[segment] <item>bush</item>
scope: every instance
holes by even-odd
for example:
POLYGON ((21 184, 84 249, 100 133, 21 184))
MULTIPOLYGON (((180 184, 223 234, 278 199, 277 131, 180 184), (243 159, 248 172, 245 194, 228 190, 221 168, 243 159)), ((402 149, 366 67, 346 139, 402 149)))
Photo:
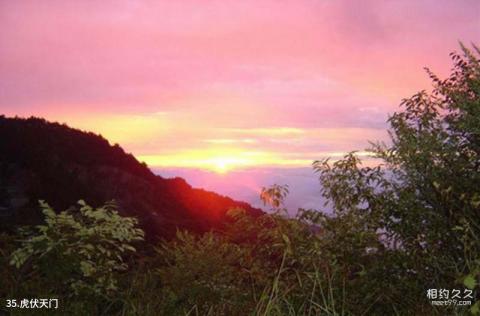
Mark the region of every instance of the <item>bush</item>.
MULTIPOLYGON (((41 201, 40 205, 45 216, 45 224, 22 230, 21 246, 11 254, 11 259, 10 263, 18 268, 26 268, 24 271, 29 273, 29 280, 38 280, 50 294, 66 296, 80 296, 84 298, 93 295, 110 296, 118 290, 117 285, 118 272, 128 269, 124 259, 127 254, 136 251, 132 243, 142 240, 144 235, 142 230, 135 228, 137 220, 133 218, 121 217, 115 209, 115 205, 111 203, 96 209, 89 206, 83 201, 78 202, 79 208, 72 208, 57 214, 45 202, 41 201)), ((40 293, 31 293, 37 295, 40 293)))
POLYGON ((198 237, 186 232, 179 231, 173 241, 163 243, 157 248, 158 256, 158 267, 155 272, 164 285, 164 290, 171 294, 169 305, 176 306, 174 310, 169 310, 170 314, 179 314, 186 313, 192 309, 196 310, 202 315, 214 310, 216 315, 242 315, 247 307, 252 308, 253 296, 251 289, 248 271, 252 264, 251 259, 250 249, 230 242, 221 236, 210 232, 198 237))

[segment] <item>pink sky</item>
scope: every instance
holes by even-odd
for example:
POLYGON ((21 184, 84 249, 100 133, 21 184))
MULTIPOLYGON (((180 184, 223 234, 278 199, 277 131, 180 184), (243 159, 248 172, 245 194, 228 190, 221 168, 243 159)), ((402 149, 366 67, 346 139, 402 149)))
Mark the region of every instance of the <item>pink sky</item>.
POLYGON ((422 67, 427 66, 441 76, 447 75, 450 68, 449 53, 458 49, 458 40, 469 44, 480 39, 480 2, 475 0, 461 1, 260 1, 0 1, 0 113, 10 116, 40 116, 99 133, 156 167, 194 167, 222 171, 238 167, 279 166, 308 166, 312 160, 368 146, 367 140, 385 139, 386 116, 397 109, 401 99, 431 85, 422 67))

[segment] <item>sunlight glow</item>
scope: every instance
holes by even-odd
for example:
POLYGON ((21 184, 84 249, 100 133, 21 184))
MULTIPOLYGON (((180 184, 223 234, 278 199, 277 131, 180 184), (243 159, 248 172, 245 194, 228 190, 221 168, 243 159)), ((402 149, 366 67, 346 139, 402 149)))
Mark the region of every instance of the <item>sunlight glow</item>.
POLYGON ((142 115, 123 115, 100 113, 75 113, 75 115, 70 114, 50 115, 49 119, 61 122, 68 122, 69 126, 87 131, 93 131, 98 134, 100 134, 112 143, 118 143, 124 146, 129 144, 147 142, 151 139, 152 135, 159 137, 166 135, 171 129, 168 119, 162 111, 157 113, 142 115))
POLYGON ((232 170, 237 169, 265 164, 266 157, 271 154, 265 153, 261 153, 254 155, 250 152, 237 149, 206 149, 204 150, 194 150, 162 155, 145 155, 137 157, 138 159, 147 163, 148 165, 158 167, 178 167, 195 168, 207 170, 222 174, 232 170))
POLYGON ((214 171, 218 173, 225 173, 234 168, 242 165, 246 164, 247 161, 243 159, 237 159, 230 157, 217 157, 210 160, 211 166, 213 170, 214 171))
MULTIPOLYGON (((221 149, 210 148, 210 149, 195 150, 158 155, 140 155, 136 158, 152 167, 179 168, 191 168, 207 170, 220 174, 225 174, 232 171, 248 168, 263 167, 310 167, 314 160, 331 157, 331 161, 335 161, 345 156, 348 152, 317 152, 312 155, 293 153, 276 153, 261 151, 250 151, 237 148, 221 149)), ((362 161, 364 166, 375 165, 370 152, 360 151, 355 153, 362 157, 362 161)))

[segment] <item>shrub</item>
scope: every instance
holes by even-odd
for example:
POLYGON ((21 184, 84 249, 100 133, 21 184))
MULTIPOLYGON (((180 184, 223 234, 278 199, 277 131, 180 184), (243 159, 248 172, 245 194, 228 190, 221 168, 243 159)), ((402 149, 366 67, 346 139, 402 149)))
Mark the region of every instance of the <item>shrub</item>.
POLYGON ((171 314, 177 314, 186 313, 193 309, 203 315, 215 310, 215 315, 242 315, 253 300, 248 271, 252 264, 249 260, 251 257, 248 248, 229 242, 221 236, 210 232, 198 237, 186 232, 178 231, 175 239, 169 242, 164 242, 157 248, 158 258, 156 272, 164 287, 164 291, 170 293, 169 302, 165 304, 171 314))
POLYGON ((122 217, 117 212, 114 204, 110 203, 98 208, 93 208, 82 201, 78 201, 79 208, 71 208, 58 214, 53 211, 49 205, 41 200, 40 205, 45 216, 45 224, 22 230, 21 246, 12 253, 10 263, 18 268, 25 267, 30 270, 29 275, 30 279, 40 279, 44 289, 48 288, 49 294, 69 296, 69 292, 74 296, 85 295, 98 295, 109 296, 117 290, 117 282, 118 272, 126 270, 127 266, 124 259, 125 255, 134 251, 133 242, 143 240, 144 232, 140 229, 136 228, 137 220, 133 218, 122 217))

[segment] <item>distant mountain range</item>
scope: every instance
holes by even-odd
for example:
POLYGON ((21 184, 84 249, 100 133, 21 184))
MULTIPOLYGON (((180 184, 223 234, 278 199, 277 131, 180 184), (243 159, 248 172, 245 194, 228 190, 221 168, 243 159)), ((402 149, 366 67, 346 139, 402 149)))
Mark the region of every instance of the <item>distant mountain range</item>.
POLYGON ((206 190, 193 188, 182 178, 167 179, 154 174, 144 163, 138 162, 134 156, 125 152, 119 145, 110 145, 108 141, 101 136, 71 128, 64 124, 52 123, 40 118, 8 118, 0 115, 0 229, 4 230, 24 224, 35 224, 41 222, 43 217, 38 206, 38 200, 45 200, 58 212, 73 205, 80 199, 84 199, 87 203, 97 206, 111 200, 118 202, 120 214, 137 217, 149 238, 170 236, 179 228, 200 232, 219 227, 226 221, 225 212, 232 207, 242 207, 253 215, 260 215, 262 211, 247 204, 206 190))

